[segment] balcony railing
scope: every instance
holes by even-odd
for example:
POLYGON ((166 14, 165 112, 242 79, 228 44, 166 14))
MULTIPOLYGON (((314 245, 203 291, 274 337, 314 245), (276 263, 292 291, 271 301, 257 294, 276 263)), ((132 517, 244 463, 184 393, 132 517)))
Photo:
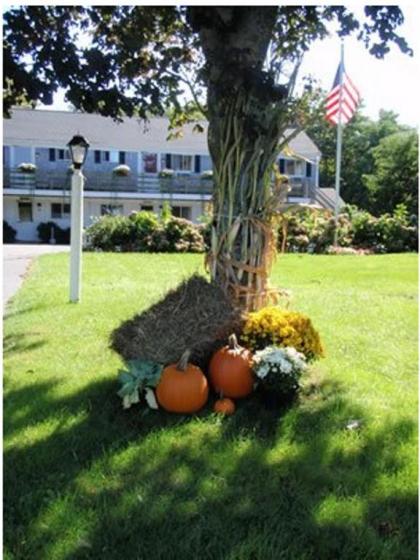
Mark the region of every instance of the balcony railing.
MULTIPOLYGON (((119 176, 113 173, 108 173, 84 170, 86 191, 138 192, 156 194, 162 193, 167 194, 194 194, 211 195, 213 188, 212 180, 202 178, 198 175, 176 175, 170 178, 166 178, 138 173, 131 173, 127 176, 119 176)), ((71 190, 71 174, 67 172, 37 170, 33 173, 22 173, 16 169, 4 168, 3 173, 3 184, 5 188, 11 188, 35 190, 39 189, 50 190, 71 190)))
MULTIPOLYGON (((170 194, 211 195, 213 190, 213 184, 211 179, 202 179, 199 174, 183 175, 175 175, 169 178, 163 178, 156 176, 138 173, 131 173, 127 176, 117 176, 116 174, 85 170, 85 191, 132 192, 156 194, 170 194)), ((39 189, 69 191, 71 187, 71 174, 67 172, 48 171, 40 169, 32 173, 23 173, 14 168, 3 167, 3 184, 5 188, 9 188, 30 190, 34 192, 39 189)), ((307 198, 314 199, 314 186, 309 178, 290 177, 289 182, 291 189, 287 197, 307 198)))

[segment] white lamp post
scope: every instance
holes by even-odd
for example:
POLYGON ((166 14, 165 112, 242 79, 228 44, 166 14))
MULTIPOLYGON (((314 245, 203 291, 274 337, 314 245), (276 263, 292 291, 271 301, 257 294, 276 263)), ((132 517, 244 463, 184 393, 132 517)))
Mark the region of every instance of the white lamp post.
POLYGON ((77 135, 72 138, 68 144, 71 156, 73 166, 73 170, 71 185, 71 239, 70 262, 70 302, 75 303, 80 302, 81 280, 82 235, 83 225, 83 190, 84 178, 81 169, 86 159, 89 144, 83 136, 77 135))

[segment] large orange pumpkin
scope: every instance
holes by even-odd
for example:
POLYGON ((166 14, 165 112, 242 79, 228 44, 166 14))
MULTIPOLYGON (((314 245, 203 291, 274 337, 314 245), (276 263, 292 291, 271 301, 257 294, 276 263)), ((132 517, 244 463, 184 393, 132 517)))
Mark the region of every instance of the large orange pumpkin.
POLYGON ((211 359, 209 366, 209 374, 211 382, 216 392, 221 393, 224 397, 239 398, 247 396, 252 392, 254 381, 252 370, 252 354, 246 349, 240 346, 237 341, 236 337, 234 334, 229 337, 229 344, 216 352, 211 359))
POLYGON ((169 365, 163 370, 162 375, 156 390, 157 399, 160 405, 166 410, 170 412, 183 413, 194 413, 203 407, 207 400, 209 390, 207 380, 200 368, 188 362, 190 355, 190 351, 186 350, 178 363, 169 365))

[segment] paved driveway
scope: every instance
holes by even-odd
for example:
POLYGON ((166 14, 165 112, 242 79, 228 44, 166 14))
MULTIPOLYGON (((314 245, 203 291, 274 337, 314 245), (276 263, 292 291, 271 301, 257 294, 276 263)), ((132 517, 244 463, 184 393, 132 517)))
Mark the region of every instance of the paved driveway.
POLYGON ((69 251, 69 246, 57 245, 16 244, 5 244, 3 247, 3 307, 7 302, 18 290, 23 282, 24 276, 32 260, 42 254, 69 251))

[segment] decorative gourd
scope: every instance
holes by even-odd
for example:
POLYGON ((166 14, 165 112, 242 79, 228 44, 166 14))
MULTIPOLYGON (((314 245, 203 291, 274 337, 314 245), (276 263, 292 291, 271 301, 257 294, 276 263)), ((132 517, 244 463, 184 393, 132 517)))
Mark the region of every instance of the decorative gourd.
POLYGON ((207 400, 209 390, 207 380, 200 368, 188 362, 191 353, 188 349, 182 356, 178 364, 172 364, 167 366, 163 371, 158 385, 156 389, 156 394, 159 404, 166 410, 170 412, 183 413, 194 413, 203 407, 207 400))
POLYGON ((214 412, 225 415, 231 415, 234 413, 235 409, 235 405, 233 401, 231 399, 227 398, 221 398, 216 401, 214 405, 214 412))
POLYGON ((211 382, 216 392, 224 394, 223 396, 234 398, 241 398, 250 394, 253 390, 254 380, 252 372, 252 354, 246 349, 240 346, 237 341, 236 337, 233 333, 229 338, 229 345, 222 348, 215 353, 211 359, 209 366, 209 374, 211 382))

